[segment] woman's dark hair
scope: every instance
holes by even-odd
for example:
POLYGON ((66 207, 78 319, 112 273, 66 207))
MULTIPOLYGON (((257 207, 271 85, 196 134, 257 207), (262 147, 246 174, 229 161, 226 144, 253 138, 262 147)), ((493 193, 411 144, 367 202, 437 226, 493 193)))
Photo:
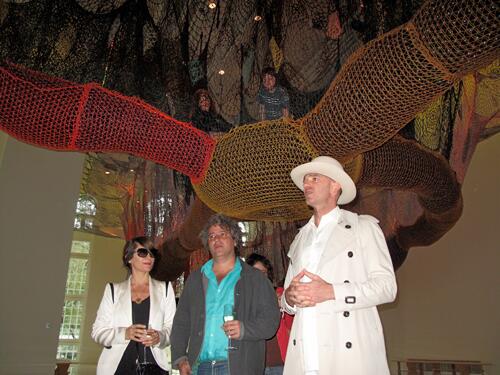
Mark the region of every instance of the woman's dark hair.
POLYGON ((131 267, 129 262, 132 258, 134 254, 135 249, 138 245, 147 249, 151 251, 154 256, 155 260, 154 262, 152 271, 154 271, 158 262, 159 258, 159 254, 158 250, 154 248, 152 240, 147 237, 143 236, 138 236, 140 237, 135 237, 127 241, 126 242, 123 249, 122 260, 124 265, 127 269, 130 274, 131 270, 131 267))
POLYGON ((237 222, 224 215, 220 214, 215 214, 209 218, 203 230, 200 232, 199 237, 201 240, 205 249, 209 250, 208 243, 208 231, 212 226, 217 225, 229 232, 234 242, 235 248, 235 255, 239 256, 242 243, 242 233, 240 228, 237 222))
POLYGON ((274 282, 273 267, 269 259, 262 255, 255 253, 251 253, 246 259, 246 263, 252 266, 259 262, 266 268, 267 272, 267 276, 269 280, 270 280, 272 284, 274 282))
POLYGON ((216 113, 214 102, 208 90, 203 88, 198 88, 194 93, 189 115, 190 118, 192 118, 198 107, 199 109, 199 101, 202 96, 207 97, 210 103, 209 112, 216 113))
POLYGON ((270 75, 272 76, 277 80, 278 77, 276 72, 274 68, 270 67, 264 68, 261 74, 261 79, 263 79, 265 75, 270 75))

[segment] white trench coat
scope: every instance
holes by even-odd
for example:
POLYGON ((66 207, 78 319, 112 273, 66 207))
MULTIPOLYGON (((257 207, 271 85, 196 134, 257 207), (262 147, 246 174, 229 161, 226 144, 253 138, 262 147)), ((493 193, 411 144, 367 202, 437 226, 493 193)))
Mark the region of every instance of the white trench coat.
MULTIPOLYGON (((341 209, 340 220, 328 239, 327 246, 320 260, 317 274, 329 283, 333 284, 336 299, 317 304, 317 328, 320 375, 389 375, 386 356, 383 332, 376 305, 394 301, 397 289, 393 267, 385 239, 376 219, 370 216, 357 214, 341 209)), ((301 309, 288 306, 282 297, 283 306, 290 313, 296 313, 289 341, 284 372, 285 375, 304 375, 301 320, 301 309)), ((304 268, 304 236, 302 231, 297 234, 288 254, 290 263, 285 282, 285 289, 290 283, 292 278, 304 268)))

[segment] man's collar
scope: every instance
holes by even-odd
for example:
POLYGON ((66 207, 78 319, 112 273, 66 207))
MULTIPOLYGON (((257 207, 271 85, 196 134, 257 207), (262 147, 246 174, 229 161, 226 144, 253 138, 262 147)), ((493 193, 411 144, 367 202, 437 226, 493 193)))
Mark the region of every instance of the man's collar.
MULTIPOLYGON (((318 229, 323 227, 328 224, 334 222, 338 223, 340 219, 341 213, 339 206, 337 206, 327 213, 321 216, 319 225, 317 227, 318 229)), ((310 223, 316 227, 315 222, 315 216, 313 215, 309 221, 309 223, 310 223)))

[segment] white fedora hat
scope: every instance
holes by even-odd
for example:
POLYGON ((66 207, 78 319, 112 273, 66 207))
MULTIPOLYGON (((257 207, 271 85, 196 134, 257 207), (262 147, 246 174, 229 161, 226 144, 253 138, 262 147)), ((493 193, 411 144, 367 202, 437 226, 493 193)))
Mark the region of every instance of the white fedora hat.
POLYGON ((342 189, 342 192, 338 200, 338 204, 346 204, 352 201, 356 196, 356 188, 354 183, 350 176, 345 172, 341 164, 334 158, 327 156, 318 156, 310 162, 295 167, 291 172, 291 177, 296 186, 303 191, 303 180, 305 175, 315 173, 326 176, 339 183, 342 189))

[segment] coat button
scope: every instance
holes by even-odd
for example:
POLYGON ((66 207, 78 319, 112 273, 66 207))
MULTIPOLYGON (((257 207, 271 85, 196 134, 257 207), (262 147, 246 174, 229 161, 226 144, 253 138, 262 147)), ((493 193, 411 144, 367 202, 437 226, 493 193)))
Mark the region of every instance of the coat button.
POLYGON ((345 316, 343 317, 349 317, 350 315, 351 314, 347 311, 344 311, 343 315, 345 316))
POLYGON ((346 342, 346 345, 345 343, 346 348, 350 349, 352 347, 352 343, 350 342, 346 342))
POLYGON ((356 303, 356 297, 354 296, 349 296, 345 297, 345 303, 348 304, 352 304, 356 303))
POLYGON ((350 283, 350 281, 348 280, 344 280, 344 283, 350 283))
POLYGON ((348 252, 348 257, 352 258, 353 256, 353 252, 351 251, 348 252))
POLYGON ((294 338, 293 340, 293 344, 295 347, 296 343, 296 340, 294 338))
POLYGON ((346 225, 345 226, 346 229, 350 229, 351 227, 352 226, 348 224, 346 225))

